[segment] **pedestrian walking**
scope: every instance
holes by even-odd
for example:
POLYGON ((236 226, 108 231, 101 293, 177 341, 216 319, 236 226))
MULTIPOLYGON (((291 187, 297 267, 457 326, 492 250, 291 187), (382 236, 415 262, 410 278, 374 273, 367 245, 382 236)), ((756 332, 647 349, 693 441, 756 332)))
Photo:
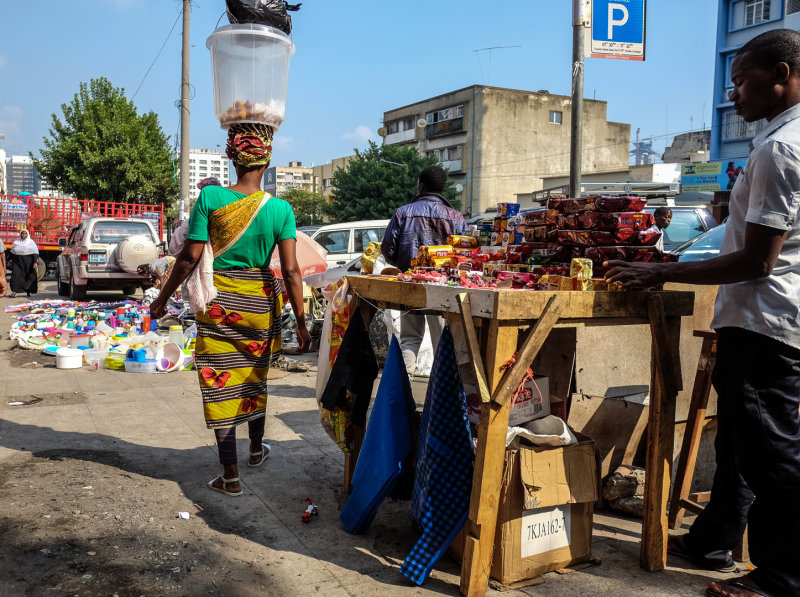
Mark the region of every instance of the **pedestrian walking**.
POLYGON ((310 337, 305 324, 300 269, 296 257, 295 218, 289 203, 261 191, 261 182, 271 157, 272 126, 254 124, 235 124, 229 130, 227 154, 236 167, 237 183, 229 188, 213 185, 203 188, 190 217, 187 238, 158 297, 150 306, 152 317, 163 317, 168 299, 199 263, 209 241, 213 252, 213 283, 216 297, 196 313, 198 331, 195 356, 207 426, 215 432, 223 473, 208 482, 210 488, 229 496, 241 495, 236 446, 236 426, 247 422, 250 442, 249 467, 261 466, 269 454, 269 446, 263 443, 267 395, 267 377, 272 354, 280 349, 282 299, 280 283, 269 266, 273 251, 277 246, 288 296, 296 318, 300 352, 308 347, 310 337))

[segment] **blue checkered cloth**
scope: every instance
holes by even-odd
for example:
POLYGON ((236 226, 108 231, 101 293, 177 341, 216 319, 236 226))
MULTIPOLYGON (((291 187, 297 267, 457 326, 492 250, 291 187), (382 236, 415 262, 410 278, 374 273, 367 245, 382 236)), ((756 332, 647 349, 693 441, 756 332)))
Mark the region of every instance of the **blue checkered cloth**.
POLYGON ((445 327, 438 346, 428 388, 420 426, 416 475, 412 500, 413 517, 422 527, 423 533, 400 568, 400 573, 418 585, 425 581, 435 564, 445 552, 467 520, 474 464, 474 455, 467 415, 466 399, 458 370, 453 341, 449 328, 445 327))

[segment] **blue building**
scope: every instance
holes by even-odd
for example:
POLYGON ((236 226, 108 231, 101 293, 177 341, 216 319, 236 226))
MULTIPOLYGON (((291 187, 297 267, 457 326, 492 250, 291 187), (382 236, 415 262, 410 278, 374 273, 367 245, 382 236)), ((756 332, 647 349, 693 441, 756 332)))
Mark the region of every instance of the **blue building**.
POLYGON ((749 150, 749 141, 763 129, 765 120, 748 123, 735 113, 732 102, 728 99, 733 87, 730 78, 731 63, 736 51, 749 40, 759 34, 772 29, 785 28, 800 31, 800 0, 719 0, 716 61, 713 105, 711 145, 711 161, 727 161, 747 158, 749 150))

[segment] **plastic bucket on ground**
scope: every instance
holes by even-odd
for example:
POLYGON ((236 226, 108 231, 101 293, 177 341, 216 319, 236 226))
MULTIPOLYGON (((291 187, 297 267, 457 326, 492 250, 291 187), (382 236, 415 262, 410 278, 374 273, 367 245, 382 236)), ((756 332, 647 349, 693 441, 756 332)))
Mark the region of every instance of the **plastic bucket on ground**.
POLYGON ((260 24, 247 23, 229 25, 217 28, 208 38, 206 44, 211 53, 215 114, 222 128, 227 130, 233 123, 248 122, 264 123, 277 129, 284 122, 290 57, 296 49, 288 36, 280 30, 260 24))
POLYGON ((83 357, 83 351, 74 348, 62 347, 56 351, 56 367, 59 369, 76 369, 82 367, 83 357))

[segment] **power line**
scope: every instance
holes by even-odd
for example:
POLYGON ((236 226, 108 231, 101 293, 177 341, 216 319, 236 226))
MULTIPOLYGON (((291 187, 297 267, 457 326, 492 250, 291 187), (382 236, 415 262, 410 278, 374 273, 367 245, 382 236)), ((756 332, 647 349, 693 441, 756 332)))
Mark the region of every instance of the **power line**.
POLYGON ((183 12, 182 7, 179 11, 175 21, 167 36, 153 61, 147 70, 140 83, 136 90, 130 100, 133 101, 141 88, 143 84, 159 57, 170 38, 177 24, 181 17, 183 12))

